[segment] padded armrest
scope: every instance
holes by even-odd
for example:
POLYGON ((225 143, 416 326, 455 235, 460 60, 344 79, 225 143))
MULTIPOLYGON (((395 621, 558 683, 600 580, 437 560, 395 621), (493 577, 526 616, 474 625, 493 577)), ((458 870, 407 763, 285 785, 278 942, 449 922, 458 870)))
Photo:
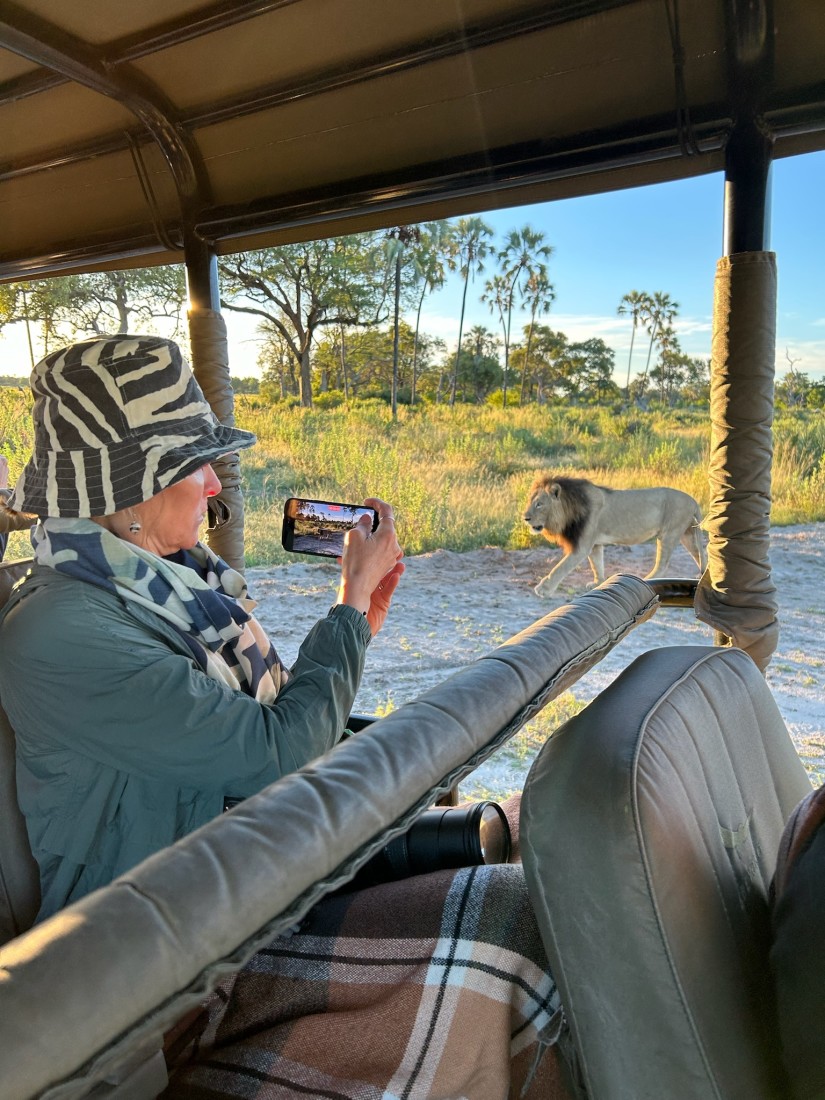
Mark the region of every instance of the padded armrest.
POLYGON ((155 1041, 227 973, 237 969, 260 946, 295 924, 325 893, 349 880, 361 864, 409 823, 439 793, 449 789, 551 700, 573 683, 657 606, 652 590, 637 577, 617 577, 552 613, 440 685, 344 741, 319 761, 281 780, 0 950, 0 1072, 4 1100, 42 1096, 66 1098, 82 1096, 135 1049, 155 1041))

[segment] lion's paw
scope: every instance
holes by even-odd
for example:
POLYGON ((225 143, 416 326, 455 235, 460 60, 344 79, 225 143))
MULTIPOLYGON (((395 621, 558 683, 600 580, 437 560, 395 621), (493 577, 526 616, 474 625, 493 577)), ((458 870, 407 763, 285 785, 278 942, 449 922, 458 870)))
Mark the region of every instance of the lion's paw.
POLYGON ((557 585, 552 582, 548 584, 546 581, 542 581, 534 587, 534 592, 540 599, 551 599, 555 594, 557 585))

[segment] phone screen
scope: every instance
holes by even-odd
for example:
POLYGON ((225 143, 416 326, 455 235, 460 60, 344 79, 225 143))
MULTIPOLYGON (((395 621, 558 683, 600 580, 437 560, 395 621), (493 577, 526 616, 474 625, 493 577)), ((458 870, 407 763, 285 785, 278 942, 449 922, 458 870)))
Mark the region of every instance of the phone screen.
POLYGON ((293 497, 285 502, 282 532, 282 545, 286 551, 337 558, 342 555, 346 531, 353 527, 364 514, 372 518, 372 531, 378 526, 378 515, 375 509, 366 506, 293 497))

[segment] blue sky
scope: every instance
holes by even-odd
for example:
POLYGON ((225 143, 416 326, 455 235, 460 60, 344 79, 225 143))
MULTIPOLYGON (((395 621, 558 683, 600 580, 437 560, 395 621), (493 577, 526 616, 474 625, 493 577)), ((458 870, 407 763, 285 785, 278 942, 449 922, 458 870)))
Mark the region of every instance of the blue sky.
MULTIPOLYGON (((631 329, 628 319, 616 316, 621 297, 630 290, 666 292, 681 305, 676 325, 682 347, 689 355, 710 356, 714 268, 722 251, 723 177, 717 174, 662 185, 498 211, 484 216, 500 239, 507 230, 528 225, 543 232, 554 250, 548 269, 557 297, 544 322, 575 340, 600 337, 615 350, 619 381, 626 369, 631 329)), ((825 376, 825 152, 777 161, 773 166, 770 247, 778 254, 777 371, 780 377, 788 368, 787 352, 797 369, 815 377, 825 376)), ((455 276, 445 289, 428 300, 422 328, 454 345, 457 334, 461 285, 455 276)), ((498 332, 496 319, 478 299, 487 271, 479 277, 477 293, 470 286, 466 324, 481 323, 498 332)), ((643 368, 647 343, 637 335, 632 371, 643 368)))

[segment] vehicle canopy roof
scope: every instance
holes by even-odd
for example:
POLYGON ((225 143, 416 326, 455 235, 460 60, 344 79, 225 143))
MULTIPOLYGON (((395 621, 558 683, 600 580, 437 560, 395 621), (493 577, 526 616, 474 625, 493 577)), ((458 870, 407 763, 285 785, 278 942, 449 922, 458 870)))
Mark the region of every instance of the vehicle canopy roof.
POLYGON ((95 268, 178 261, 187 237, 205 241, 219 253, 640 185, 720 170, 735 122, 755 116, 776 157, 825 148, 825 92, 820 64, 825 51, 825 10, 809 0, 741 4, 720 0, 376 0, 147 0, 116 6, 105 0, 4 2, 0 19, 0 279, 16 279, 95 268))

